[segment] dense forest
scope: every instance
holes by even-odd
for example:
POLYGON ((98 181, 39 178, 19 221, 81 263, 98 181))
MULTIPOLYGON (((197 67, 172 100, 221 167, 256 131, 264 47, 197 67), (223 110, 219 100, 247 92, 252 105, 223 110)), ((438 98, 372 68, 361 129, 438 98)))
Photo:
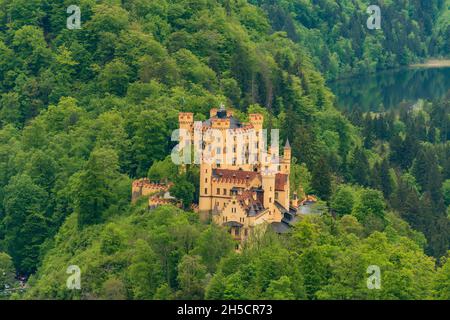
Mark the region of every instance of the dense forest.
POLYGON ((371 72, 378 70, 406 65, 429 56, 448 56, 450 49, 448 39, 450 35, 450 17, 446 9, 450 6, 450 2, 445 0, 427 1, 420 0, 390 1, 377 0, 373 1, 357 0, 343 0, 339 1, 321 0, 253 0, 249 2, 260 5, 268 15, 273 30, 286 32, 287 36, 294 41, 300 43, 307 48, 319 70, 329 79, 371 72), (381 24, 380 29, 372 30, 366 27, 367 15, 366 10, 369 5, 378 5, 380 9, 381 24))
POLYGON ((26 277, 26 290, 8 296, 12 298, 88 299, 450 299, 450 221, 450 136, 449 99, 426 102, 412 109, 405 106, 393 112, 376 114, 353 111, 343 114, 336 110, 334 96, 326 85, 326 79, 406 64, 428 56, 449 55, 449 24, 445 1, 387 1, 382 7, 388 27, 377 30, 364 30, 367 14, 362 1, 136 0, 80 0, 82 28, 74 31, 66 28, 67 8, 73 0, 0 0, 0 272, 0 288, 17 286, 17 277, 26 277), (170 160, 172 130, 177 128, 179 111, 194 112, 197 120, 205 119, 211 108, 223 103, 234 108, 238 117, 244 120, 251 111, 265 114, 265 127, 281 129, 281 138, 291 140, 293 155, 291 189, 319 196, 324 214, 304 217, 288 234, 278 235, 263 229, 257 230, 240 254, 235 252, 233 241, 225 229, 200 222, 195 213, 169 206, 147 211, 145 198, 131 206, 131 180, 139 177, 168 178, 175 182, 172 192, 187 203, 197 200, 198 173, 194 167, 181 176, 170 160), (366 290, 366 265, 378 265, 383 271, 382 290, 366 290), (67 266, 78 265, 82 272, 82 290, 67 290, 67 266))

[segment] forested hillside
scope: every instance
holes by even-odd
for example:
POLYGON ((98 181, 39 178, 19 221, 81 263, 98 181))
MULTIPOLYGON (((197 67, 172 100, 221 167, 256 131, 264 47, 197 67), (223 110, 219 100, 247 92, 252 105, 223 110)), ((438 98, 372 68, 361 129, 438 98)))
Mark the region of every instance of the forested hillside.
POLYGON ((279 1, 267 0, 252 0, 251 2, 261 6, 267 13, 273 29, 277 31, 285 31, 290 39, 300 43, 311 53, 314 62, 322 73, 329 79, 348 76, 352 74, 372 72, 377 70, 407 65, 411 63, 430 56, 446 56, 450 55, 450 49, 448 40, 450 35, 450 1, 442 0, 373 1, 359 0, 283 0, 279 1), (381 30, 369 30, 365 24, 369 15, 365 12, 370 5, 379 5, 381 12, 381 30))
POLYGON ((12 298, 127 298, 134 299, 195 298, 226 299, 263 298, 296 299, 390 298, 395 299, 435 298, 448 299, 450 267, 446 257, 450 232, 447 211, 450 192, 448 102, 435 101, 417 114, 393 114, 384 120, 390 129, 383 131, 374 115, 343 115, 334 108, 334 99, 324 80, 345 73, 405 64, 435 52, 446 54, 445 21, 435 26, 433 17, 443 14, 439 0, 431 8, 418 6, 426 1, 404 1, 401 11, 397 5, 390 5, 397 24, 412 32, 396 34, 411 40, 399 43, 393 35, 385 35, 381 43, 358 43, 347 31, 365 27, 364 12, 348 5, 344 10, 330 8, 336 1, 309 1, 289 2, 312 7, 307 10, 266 2, 195 0, 135 0, 80 0, 82 29, 66 29, 67 8, 74 1, 28 0, 0 0, 0 272, 0 287, 17 285, 13 274, 29 277, 27 293, 12 298), (195 168, 180 176, 167 158, 174 144, 170 139, 180 111, 194 112, 196 120, 206 119, 209 109, 223 103, 234 108, 239 118, 245 119, 249 112, 263 112, 267 126, 281 128, 281 139, 290 139, 294 158, 291 180, 293 190, 317 194, 331 210, 320 217, 305 218, 292 233, 280 237, 269 232, 257 234, 241 255, 234 252, 232 240, 224 230, 199 222, 195 214, 167 206, 148 213, 143 202, 131 206, 131 179, 139 177, 172 178, 182 197, 195 201, 198 177, 195 168), (381 291, 365 291, 366 264, 377 264, 387 270, 386 286, 381 291), (82 291, 66 289, 66 268, 76 264, 82 269, 82 291), (381 62, 361 48, 380 50, 379 46, 392 46, 391 55, 381 62), (277 27, 272 11, 281 10, 293 28, 277 27), (422 152, 407 158, 401 156, 405 140, 422 152), (338 45, 358 47, 358 53, 338 52, 338 45), (342 17, 325 19, 327 12, 341 12, 342 17), (325 66, 323 53, 337 60, 325 66), (391 179, 388 188, 376 169, 391 179), (333 32, 333 24, 343 19, 347 22, 333 32), (331 37, 335 33, 344 35, 341 42, 331 37), (305 17, 295 17, 294 12, 303 12, 305 17), (370 63, 377 67, 358 67, 370 63), (359 22, 358 28, 348 24, 359 22))

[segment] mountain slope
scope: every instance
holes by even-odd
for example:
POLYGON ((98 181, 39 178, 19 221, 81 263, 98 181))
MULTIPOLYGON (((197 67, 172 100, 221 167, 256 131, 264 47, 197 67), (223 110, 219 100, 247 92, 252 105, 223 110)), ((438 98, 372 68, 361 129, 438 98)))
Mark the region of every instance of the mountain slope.
POLYGON ((285 31, 290 38, 306 47, 314 58, 315 65, 329 79, 407 65, 431 55, 449 56, 448 4, 443 0, 422 1, 418 0, 398 1, 379 1, 347 0, 340 1, 324 0, 300 0, 288 1, 254 0, 250 2, 257 4, 266 11, 270 19, 272 28, 277 31, 285 31), (369 30, 365 24, 370 15, 366 12, 369 5, 379 5, 381 12, 381 30, 369 30))

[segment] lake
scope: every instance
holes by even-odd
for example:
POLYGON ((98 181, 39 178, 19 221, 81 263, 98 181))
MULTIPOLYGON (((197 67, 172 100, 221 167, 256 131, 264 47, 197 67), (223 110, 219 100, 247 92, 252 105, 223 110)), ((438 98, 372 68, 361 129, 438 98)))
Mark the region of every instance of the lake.
POLYGON ((413 105, 420 99, 434 100, 444 97, 450 89, 450 67, 443 67, 439 68, 410 68, 395 70, 385 71, 365 76, 361 76, 329 82, 328 85, 336 96, 336 100, 338 107, 342 110, 351 110, 354 108, 360 108, 363 112, 367 111, 380 112, 396 107, 403 102, 413 105))

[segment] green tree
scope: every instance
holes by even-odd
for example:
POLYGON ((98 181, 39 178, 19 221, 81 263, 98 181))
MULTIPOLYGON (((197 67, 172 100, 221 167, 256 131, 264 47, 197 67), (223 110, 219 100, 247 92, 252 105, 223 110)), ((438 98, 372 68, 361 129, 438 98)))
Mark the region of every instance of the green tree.
POLYGON ((326 200, 330 197, 331 193, 331 174, 330 169, 327 162, 324 158, 320 158, 317 162, 312 171, 312 177, 311 186, 315 193, 322 199, 326 200))
POLYGON ((106 92, 112 93, 121 96, 123 96, 126 92, 130 79, 129 75, 130 71, 128 65, 121 61, 117 60, 109 63, 104 67, 99 75, 99 84, 102 89, 106 92))
POLYGON ((2 291, 6 288, 11 288, 14 286, 15 280, 15 270, 12 259, 9 255, 3 252, 0 252, 0 291, 2 291))
POLYGON ((202 299, 204 296, 204 285, 206 274, 206 268, 201 261, 201 257, 197 256, 185 255, 178 266, 178 279, 180 286, 180 290, 177 295, 182 299, 202 299))
POLYGON ((443 183, 442 187, 442 190, 444 197, 445 204, 448 206, 450 206, 450 179, 448 179, 443 183))
POLYGON ((385 215, 385 204, 383 196, 381 192, 376 190, 368 189, 364 189, 359 192, 359 195, 357 199, 352 213, 365 227, 367 233, 370 233, 376 230, 380 231, 383 230, 386 224, 385 215))
POLYGON ((293 293, 291 289, 291 282, 290 278, 286 276, 283 276, 279 278, 279 279, 271 281, 269 286, 266 291, 266 295, 268 299, 279 300, 293 300, 295 299, 295 295, 293 293))
POLYGON ((126 289, 124 283, 119 279, 112 277, 114 278, 110 278, 103 283, 102 290, 102 297, 106 300, 125 300, 126 298, 126 289))
POLYGON ((5 188, 5 195, 3 204, 5 213, 1 223, 4 234, 4 244, 8 252, 11 256, 17 269, 19 272, 28 273, 34 272, 38 263, 40 246, 48 235, 48 222, 45 216, 45 205, 48 195, 43 189, 34 183, 28 175, 20 175, 12 178, 10 182, 5 188))
POLYGON ((216 265, 220 262, 221 258, 232 252, 234 247, 234 243, 232 239, 229 234, 224 230, 214 225, 210 225, 208 228, 203 231, 197 240, 197 243, 195 251, 198 255, 202 257, 202 261, 207 268, 210 273, 213 273, 216 269, 216 265))
POLYGON ((354 202, 354 196, 355 190, 348 186, 343 185, 338 187, 338 188, 334 195, 332 196, 330 205, 332 210, 337 214, 341 216, 351 214, 353 208, 354 202))
POLYGON ((443 263, 442 267, 438 269, 434 283, 435 293, 437 299, 444 300, 449 300, 450 298, 450 259, 446 258, 447 259, 443 259, 443 263))
POLYGON ((360 184, 362 186, 368 186, 369 174, 370 166, 364 149, 360 148, 356 148, 351 159, 350 163, 352 180, 356 183, 360 184))
POLYGON ((193 202, 195 189, 194 185, 187 179, 185 175, 184 175, 177 178, 173 186, 169 190, 172 196, 182 201, 183 207, 187 210, 193 202))
POLYGON ((167 156, 164 160, 160 161, 155 161, 150 168, 147 175, 149 179, 159 181, 175 181, 177 176, 179 172, 179 168, 174 164, 170 156, 167 156))
POLYGON ((157 292, 161 291, 157 294, 162 295, 161 287, 163 280, 163 274, 161 265, 155 253, 147 243, 140 238, 136 243, 131 265, 128 268, 129 276, 133 289, 133 299, 152 299, 157 292))
POLYGON ((118 174, 118 159, 117 155, 114 151, 107 149, 100 148, 92 151, 91 155, 79 177, 78 188, 76 196, 76 206, 78 214, 78 221, 80 227, 91 224, 98 223, 104 219, 102 215, 115 199, 113 183, 117 178, 118 174))

